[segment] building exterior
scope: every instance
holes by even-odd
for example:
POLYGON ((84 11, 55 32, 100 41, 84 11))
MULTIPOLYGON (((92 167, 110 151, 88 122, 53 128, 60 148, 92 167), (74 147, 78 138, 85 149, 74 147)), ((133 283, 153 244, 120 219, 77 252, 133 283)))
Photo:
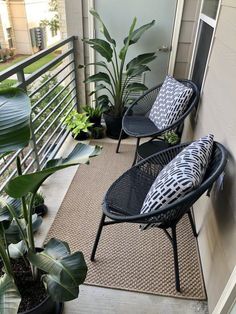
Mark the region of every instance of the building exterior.
POLYGON ((43 0, 39 1, 35 0, 0 0, 0 43, 2 48, 15 48, 17 54, 31 54, 39 50, 51 45, 60 39, 60 33, 58 29, 53 29, 50 25, 46 26, 44 22, 44 27, 40 28, 42 21, 51 21, 56 12, 50 12, 49 0, 43 0))

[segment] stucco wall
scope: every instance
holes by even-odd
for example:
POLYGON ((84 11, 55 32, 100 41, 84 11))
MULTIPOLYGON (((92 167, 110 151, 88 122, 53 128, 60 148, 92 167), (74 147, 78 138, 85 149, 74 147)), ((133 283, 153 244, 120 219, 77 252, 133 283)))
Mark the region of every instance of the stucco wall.
POLYGON ((193 47, 198 18, 199 14, 200 5, 201 1, 199 0, 185 0, 180 32, 176 60, 174 72, 174 76, 178 78, 187 78, 188 76, 191 58, 193 47))
POLYGON ((7 31, 6 29, 10 27, 11 27, 11 22, 9 18, 7 5, 6 1, 2 1, 0 0, 0 41, 2 48, 8 48, 8 44, 7 31))
MULTIPOLYGON (((197 227, 199 234, 199 245, 206 287, 208 295, 209 309, 211 314, 236 263, 236 182, 235 178, 236 172, 235 160, 236 152, 236 118, 235 95, 236 81, 235 77, 236 69, 236 2, 233 0, 223 0, 207 75, 205 83, 196 126, 192 129, 194 138, 198 138, 210 132, 214 134, 216 140, 224 144, 228 149, 230 154, 223 184, 223 190, 220 190, 216 187, 210 198, 203 196, 196 205, 194 209, 197 227)), ((185 134, 188 138, 192 136, 192 132, 189 128, 185 128, 185 134)))

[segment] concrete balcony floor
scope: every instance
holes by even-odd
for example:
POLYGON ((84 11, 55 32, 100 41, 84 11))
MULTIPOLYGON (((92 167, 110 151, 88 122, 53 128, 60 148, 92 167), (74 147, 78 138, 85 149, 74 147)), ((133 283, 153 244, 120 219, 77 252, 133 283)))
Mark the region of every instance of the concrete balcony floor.
MULTIPOLYGON (((124 314, 145 314, 143 313, 156 314, 208 314, 207 302, 180 299, 133 292, 112 289, 85 285, 80 287, 80 294, 78 299, 66 303, 64 309, 64 314, 124 314)), ((45 196, 45 201, 49 209, 48 214, 44 217, 42 225, 36 236, 36 243, 39 247, 42 245, 64 197, 76 171, 78 167, 76 166, 61 171, 55 174, 47 180, 43 186, 42 191, 45 196)), ((68 154, 76 143, 72 138, 68 137, 58 155, 60 156, 68 154)), ((134 139, 128 138, 121 143, 134 144, 134 139)), ((103 139, 102 141, 111 142, 115 143, 112 139, 103 139)))

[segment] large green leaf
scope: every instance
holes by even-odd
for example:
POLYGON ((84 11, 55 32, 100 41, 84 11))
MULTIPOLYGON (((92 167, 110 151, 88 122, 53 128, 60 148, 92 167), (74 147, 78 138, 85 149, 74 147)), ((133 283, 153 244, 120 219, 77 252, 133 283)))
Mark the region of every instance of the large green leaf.
POLYGON ((108 74, 103 72, 99 72, 95 74, 90 76, 86 81, 85 79, 85 83, 98 82, 102 81, 108 84, 111 84, 111 82, 110 78, 108 74))
POLYGON ((11 197, 5 198, 1 197, 0 200, 0 222, 9 221, 11 221, 13 218, 10 212, 9 207, 15 213, 18 218, 21 214, 21 203, 19 199, 9 198, 11 197))
POLYGON ((15 243, 11 243, 8 247, 9 254, 12 259, 17 259, 23 257, 24 255, 27 251, 27 247, 24 241, 23 240, 19 242, 14 244, 15 243))
POLYGON ((10 88, 5 90, 0 90, 0 154, 7 153, 17 150, 24 147, 28 144, 30 137, 30 119, 31 109, 29 97, 21 90, 16 88, 10 88))
POLYGON ((0 279, 0 313, 3 314, 17 314, 19 305, 21 300, 21 298, 17 288, 14 282, 13 278, 6 274, 4 274, 0 279))
POLYGON ((132 92, 144 91, 148 89, 147 86, 143 85, 145 84, 139 83, 132 83, 128 85, 127 84, 126 89, 127 91, 132 92))
POLYGON ((152 70, 147 66, 145 65, 141 65, 138 67, 130 69, 131 70, 126 73, 128 77, 129 76, 132 77, 138 76, 145 72, 150 71, 152 70))
POLYGON ((135 68, 139 67, 140 65, 144 65, 152 61, 156 58, 156 54, 154 53, 147 53, 139 55, 133 59, 128 63, 126 67, 127 73, 128 73, 134 69, 135 68))
POLYGON ((68 301, 78 297, 79 289, 79 285, 83 283, 86 277, 87 272, 87 268, 82 252, 76 252, 71 254, 69 247, 67 243, 54 238, 47 243, 42 252, 38 253, 34 253, 29 250, 28 258, 33 265, 42 270, 46 272, 47 274, 43 276, 43 280, 46 286, 48 292, 54 300, 59 301, 68 301))
POLYGON ((106 39, 115 46, 116 46, 116 43, 114 39, 112 39, 109 33, 100 16, 94 9, 90 9, 90 13, 100 22, 100 29, 101 33, 103 33, 106 39))
POLYGON ((123 48, 120 50, 119 57, 123 62, 124 62, 130 43, 131 34, 133 33, 135 25, 136 25, 137 18, 135 17, 133 20, 129 30, 129 34, 126 41, 125 40, 123 48))
POLYGON ((95 90, 90 93, 89 92, 89 96, 91 96, 101 90, 106 88, 107 87, 103 84, 98 84, 95 89, 95 90))
POLYGON ((113 52, 113 51, 110 45, 107 41, 100 39, 87 39, 89 40, 83 40, 88 44, 95 50, 103 57, 109 62, 112 60, 113 52))
POLYGON ((126 37, 124 41, 124 45, 125 44, 128 42, 129 42, 129 45, 135 44, 140 38, 144 32, 148 30, 150 28, 155 24, 155 20, 153 20, 153 21, 149 23, 144 25, 132 32, 131 36, 129 37, 131 38, 126 37))
POLYGON ((33 193, 37 191, 40 186, 49 176, 57 171, 74 165, 83 164, 89 163, 89 158, 99 155, 101 151, 101 147, 88 145, 82 143, 78 143, 70 154, 65 158, 53 159, 48 161, 44 169, 40 171, 34 173, 22 175, 12 179, 7 184, 5 189, 6 193, 12 197, 17 198, 21 198, 22 196, 26 196, 29 192, 33 193))

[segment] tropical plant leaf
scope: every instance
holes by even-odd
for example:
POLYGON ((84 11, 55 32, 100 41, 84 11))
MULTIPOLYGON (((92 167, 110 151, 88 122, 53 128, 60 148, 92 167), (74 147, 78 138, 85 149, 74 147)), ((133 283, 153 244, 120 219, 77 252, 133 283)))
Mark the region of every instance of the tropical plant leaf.
POLYGON ((17 259, 23 257, 24 255, 27 251, 27 247, 24 241, 23 240, 15 244, 11 243, 8 247, 10 257, 13 259, 17 259))
POLYGON ((95 89, 95 90, 89 93, 89 96, 91 96, 101 90, 106 88, 107 87, 103 84, 98 84, 95 89))
POLYGON ((94 9, 90 9, 90 13, 100 22, 100 29, 101 33, 103 33, 105 37, 109 42, 115 46, 116 46, 116 43, 114 39, 112 39, 109 33, 100 16, 94 9))
POLYGON ((107 41, 100 39, 90 39, 86 40, 85 38, 84 42, 88 44, 95 50, 103 57, 109 62, 112 60, 113 52, 113 51, 110 45, 107 41))
POLYGON ((130 69, 131 70, 126 73, 128 75, 126 76, 133 77, 138 76, 145 72, 150 71, 152 70, 147 66, 145 65, 141 65, 138 67, 130 69))
POLYGON ((103 61, 100 61, 96 62, 88 63, 84 65, 81 64, 77 67, 80 69, 81 68, 85 68, 85 67, 93 65, 100 66, 107 68, 107 64, 103 61))
POLYGON ((130 43, 130 41, 131 35, 134 30, 134 28, 136 24, 137 19, 136 17, 134 18, 129 30, 129 34, 126 41, 124 41, 124 45, 122 49, 121 49, 119 54, 119 58, 124 62, 126 54, 128 50, 130 43))
POLYGON ((99 72, 95 74, 90 76, 91 77, 87 77, 89 78, 83 82, 87 83, 96 82, 102 81, 108 84, 111 84, 110 78, 108 74, 103 72, 99 72))
POLYGON ((92 146, 81 143, 78 143, 70 154, 65 158, 53 159, 48 161, 44 169, 40 171, 34 173, 22 175, 12 179, 9 181, 5 188, 6 193, 12 197, 17 198, 22 198, 20 197, 25 196, 30 192, 35 193, 43 182, 52 174, 59 170, 75 165, 81 164, 85 164, 89 162, 89 158, 99 155, 101 151, 101 146, 92 146))
POLYGON ((149 23, 144 25, 132 32, 132 33, 129 39, 127 36, 124 40, 124 44, 127 44, 125 43, 129 42, 129 45, 135 44, 140 38, 143 34, 143 33, 153 26, 155 24, 155 20, 153 20, 153 21, 149 23))
POLYGON ((54 238, 52 238, 46 245, 43 251, 39 253, 34 253, 29 250, 28 257, 29 261, 35 266, 49 274, 43 276, 44 283, 46 284, 47 291, 54 300, 66 301, 71 300, 77 297, 79 292, 78 286, 83 283, 86 277, 87 272, 87 268, 82 252, 76 252, 71 255, 69 247, 67 243, 54 238))
POLYGON ((0 154, 3 154, 18 150, 24 147, 28 144, 30 137, 30 119, 31 109, 29 97, 21 90, 17 88, 8 88, 10 89, 0 90, 0 154))
POLYGON ((18 313, 18 309, 21 299, 19 292, 14 282, 13 278, 6 274, 4 274, 0 279, 0 313, 3 314, 16 314, 18 313))
POLYGON ((132 84, 128 84, 126 87, 126 90, 130 92, 144 91, 148 89, 147 86, 143 85, 145 84, 139 83, 130 83, 132 84))
MULTIPOLYGON (((22 237, 20 233, 19 228, 15 220, 16 219, 13 219, 8 229, 5 230, 6 237, 7 241, 8 244, 13 243, 15 244, 21 241, 22 239, 22 237)), ((33 214, 32 217, 32 223, 33 231, 35 232, 38 230, 42 223, 42 217, 38 216, 37 214, 33 214)), ((22 218, 23 219, 18 219, 18 221, 24 233, 26 234, 26 229, 27 227, 24 219, 22 218)))
POLYGON ((152 61, 156 58, 156 54, 154 53, 147 53, 139 55, 133 59, 126 65, 126 69, 127 73, 133 69, 139 67, 140 65, 144 65, 152 61))

